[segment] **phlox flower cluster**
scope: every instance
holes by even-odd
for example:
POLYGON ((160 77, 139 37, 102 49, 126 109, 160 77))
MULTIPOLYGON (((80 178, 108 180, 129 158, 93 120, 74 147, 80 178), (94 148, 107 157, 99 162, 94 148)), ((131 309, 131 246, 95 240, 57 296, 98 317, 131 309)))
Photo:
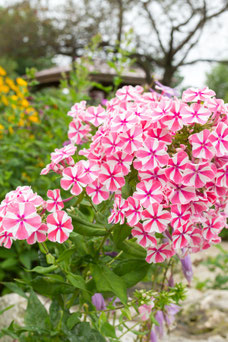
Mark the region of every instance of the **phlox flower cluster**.
POLYGON ((63 209, 64 205, 60 195, 60 189, 48 190, 47 196, 50 198, 46 203, 40 196, 33 192, 29 186, 22 186, 7 194, 5 198, 0 205, 0 245, 5 247, 10 248, 14 240, 26 240, 28 244, 33 244, 36 242, 44 242, 47 238, 51 241, 62 243, 68 238, 70 233, 73 229, 71 222, 71 219, 63 209), (46 214, 46 210, 52 213, 47 215, 46 214))
MULTIPOLYGON (((84 191, 91 199, 95 205, 114 197, 113 207, 108 220, 110 224, 126 223, 132 228, 131 233, 138 243, 147 250, 147 263, 162 262, 178 253, 182 257, 190 253, 205 249, 220 241, 219 233, 225 227, 228 214, 228 106, 221 100, 216 98, 214 92, 208 88, 198 89, 190 88, 183 92, 182 98, 177 98, 173 92, 169 92, 168 96, 154 92, 145 92, 142 87, 125 86, 117 91, 115 98, 106 102, 106 106, 87 107, 84 101, 73 106, 68 114, 72 119, 69 128, 68 136, 70 140, 69 144, 51 154, 51 162, 40 174, 44 174, 53 171, 61 175, 60 185, 63 190, 70 191, 73 196, 77 196, 84 191), (77 148, 81 160, 74 162, 73 156, 77 148), (89 148, 83 150, 82 145, 84 141, 90 142, 89 148)), ((57 200, 60 195, 55 194, 50 195, 52 201, 58 201, 48 207, 55 211, 48 216, 45 222, 48 227, 48 238, 53 239, 52 229, 64 218, 61 201, 57 200)), ((9 215, 11 219, 11 210, 2 214, 2 228, 20 240, 21 235, 10 228, 9 215)), ((55 238, 59 243, 65 239, 55 238)))

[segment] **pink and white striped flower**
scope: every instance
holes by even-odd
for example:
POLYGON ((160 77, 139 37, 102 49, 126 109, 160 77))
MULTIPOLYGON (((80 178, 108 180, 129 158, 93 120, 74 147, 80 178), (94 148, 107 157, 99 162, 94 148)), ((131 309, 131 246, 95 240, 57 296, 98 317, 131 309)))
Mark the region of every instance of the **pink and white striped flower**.
POLYGON ((106 155, 107 156, 116 153, 116 152, 121 150, 120 137, 120 135, 116 132, 108 132, 110 133, 106 136, 102 138, 102 146, 106 155))
POLYGON ((10 249, 12 245, 13 240, 15 240, 15 237, 14 239, 13 234, 8 232, 4 230, 1 230, 0 233, 0 246, 4 246, 5 248, 10 249))
POLYGON ((191 88, 189 88, 183 92, 182 99, 183 101, 188 102, 192 102, 203 101, 207 100, 216 95, 214 91, 211 90, 207 87, 205 87, 201 89, 191 88))
POLYGON ((81 160, 77 163, 82 165, 84 169, 85 175, 88 179, 87 182, 89 183, 95 181, 98 177, 100 170, 100 165, 96 162, 89 160, 81 160))
POLYGON ((196 123, 204 125, 208 120, 211 115, 211 111, 205 107, 198 103, 195 103, 190 106, 191 107, 185 106, 182 113, 183 122, 186 124, 191 124, 196 123))
POLYGON ((48 190, 47 195, 47 197, 50 199, 46 201, 47 205, 47 210, 50 212, 52 212, 63 209, 64 208, 64 204, 61 197, 60 190, 61 189, 57 189, 53 190, 48 190))
POLYGON ((219 157, 228 155, 228 128, 226 124, 222 122, 220 122, 217 126, 215 130, 211 132, 210 138, 209 138, 216 150, 216 156, 219 157))
POLYGON ((106 186, 106 188, 110 191, 115 191, 118 189, 123 187, 125 183, 125 179, 124 179, 121 166, 104 163, 101 168, 101 170, 99 176, 99 180, 102 184, 106 186))
POLYGON ((165 170, 166 177, 172 181, 178 184, 182 182, 183 177, 183 173, 189 160, 187 153, 183 151, 180 151, 171 158, 170 158, 168 162, 168 166, 165 170))
POLYGON ((112 223, 116 224, 118 223, 123 224, 125 219, 125 212, 127 211, 128 205, 127 201, 123 199, 120 195, 116 195, 115 197, 114 206, 112 211, 111 214, 108 219, 108 223, 112 223))
POLYGON ((72 144, 76 144, 76 145, 80 144, 82 140, 88 133, 90 129, 88 125, 83 125, 81 121, 82 120, 75 119, 69 124, 68 137, 70 140, 72 144))
POLYGON ((161 263, 166 259, 170 258, 173 256, 174 252, 171 245, 168 244, 170 243, 165 243, 160 245, 151 247, 148 248, 147 253, 146 261, 149 263, 161 263))
POLYGON ((125 214, 127 221, 129 226, 133 227, 134 226, 138 223, 141 218, 141 215, 142 209, 141 205, 139 201, 132 197, 128 197, 127 201, 128 205, 128 208, 125 214))
POLYGON ((57 211, 47 216, 48 239, 51 241, 55 242, 62 243, 68 239, 71 232, 73 229, 71 216, 70 218, 65 211, 57 211))
POLYGON ((219 215, 219 216, 212 217, 208 217, 208 220, 204 223, 203 224, 203 231, 202 233, 204 238, 209 241, 216 238, 222 229, 225 225, 225 223, 224 218, 219 215))
POLYGON ((187 223, 189 221, 191 214, 190 209, 189 211, 189 206, 188 204, 186 205, 171 205, 171 215, 172 219, 171 220, 171 224, 174 229, 176 229, 187 223))
POLYGON ((189 140, 192 146, 192 153, 195 158, 201 158, 209 160, 211 160, 215 154, 215 149, 210 139, 210 131, 206 129, 203 130, 203 131, 194 134, 189 137, 189 140))
POLYGON ((118 113, 117 112, 112 122, 111 130, 115 131, 116 132, 125 132, 129 130, 131 130, 131 128, 134 128, 138 122, 138 118, 130 111, 124 112, 126 111, 118 113))
POLYGON ((140 201, 141 205, 143 205, 146 209, 150 204, 157 203, 161 203, 163 197, 160 183, 156 181, 142 181, 136 185, 136 190, 133 195, 134 198, 140 201))
POLYGON ((142 133, 142 129, 138 126, 136 125, 127 131, 122 134, 120 140, 121 138, 120 145, 122 150, 126 153, 131 154, 139 150, 143 145, 142 133))
POLYGON ((170 145, 172 141, 172 137, 169 130, 165 128, 153 128, 149 130, 148 131, 148 135, 153 138, 157 139, 157 140, 166 144, 166 145, 170 145))
POLYGON ((209 182, 214 179, 215 175, 215 171, 216 169, 213 164, 210 164, 207 162, 203 163, 196 164, 190 163, 188 163, 184 171, 183 184, 185 185, 192 186, 196 188, 201 188, 208 182, 209 182))
POLYGON ((101 184, 97 178, 95 181, 91 183, 86 187, 86 191, 88 195, 92 198, 92 201, 96 204, 98 204, 105 200, 107 200, 109 197, 109 192, 106 187, 101 184))
POLYGON ((177 100, 176 100, 172 102, 172 104, 169 113, 166 114, 161 120, 164 125, 167 126, 170 131, 175 132, 181 129, 183 127, 182 112, 184 107, 185 109, 185 104, 184 104, 177 100))
POLYGON ((75 154, 76 148, 74 145, 70 144, 69 144, 60 149, 55 149, 55 151, 51 153, 51 161, 56 164, 57 164, 75 154))
POLYGON ((32 233, 27 239, 27 243, 31 245, 36 243, 37 242, 41 243, 42 242, 46 241, 47 237, 47 232, 48 228, 46 224, 42 223, 38 230, 32 233))
POLYGON ((72 167, 67 167, 63 172, 63 176, 61 180, 61 187, 65 190, 69 190, 71 187, 71 193, 76 196, 80 194, 82 191, 82 187, 86 186, 88 182, 88 177, 85 173, 84 166, 83 168, 82 164, 79 163, 72 167))
POLYGON ((225 164, 225 166, 217 170, 216 179, 216 184, 219 188, 220 187, 228 188, 228 164, 225 164))
POLYGON ((26 202, 22 203, 14 202, 9 206, 2 222, 2 226, 5 231, 12 233, 14 237, 20 240, 26 239, 41 226, 41 217, 37 214, 35 206, 31 203, 26 202))
POLYGON ((193 231, 192 226, 189 222, 174 230, 173 234, 172 232, 173 245, 174 249, 181 249, 186 247, 190 247, 192 244, 192 242, 191 235, 193 231))
POLYGON ((141 246, 145 248, 151 246, 157 245, 157 241, 153 233, 146 232, 143 228, 143 225, 140 223, 138 223, 131 231, 132 236, 136 238, 137 239, 137 243, 141 245, 141 246))
POLYGON ((161 168, 157 167, 154 167, 156 168, 150 170, 144 171, 139 170, 138 175, 140 180, 151 181, 149 180, 161 182, 159 183, 164 186, 167 182, 168 181, 166 176, 165 174, 165 170, 161 168))
POLYGON ((86 107, 86 101, 81 101, 80 103, 76 103, 72 106, 70 111, 66 114, 69 116, 70 116, 74 118, 80 118, 78 119, 84 120, 86 107))
POLYGON ((20 202, 24 203, 26 202, 31 203, 36 207, 42 206, 44 202, 41 196, 37 195, 37 193, 35 193, 28 191, 30 192, 25 192, 20 195, 17 197, 17 201, 20 202))
POLYGON ((172 204, 186 204, 192 201, 198 200, 197 199, 196 193, 194 187, 185 186, 181 184, 177 184, 171 183, 170 185, 172 190, 170 194, 169 199, 172 204))
POLYGON ((86 121, 93 124, 96 128, 97 127, 103 123, 105 118, 107 115, 104 109, 100 104, 98 107, 96 107, 92 106, 87 108, 85 118, 86 121))
POLYGON ((141 170, 144 171, 153 168, 157 166, 162 166, 167 164, 168 160, 168 155, 166 151, 167 149, 166 145, 164 143, 160 142, 156 139, 150 137, 146 139, 144 143, 144 147, 137 152, 136 153, 137 160, 142 164, 141 170))
POLYGON ((138 97, 140 93, 139 90, 136 89, 136 87, 134 87, 130 85, 131 86, 125 86, 117 90, 116 95, 116 97, 122 101, 129 101, 133 100, 138 97))
POLYGON ((150 232, 156 232, 161 233, 167 229, 168 227, 169 222, 170 224, 171 215, 167 210, 163 210, 163 206, 156 203, 152 203, 154 204, 148 206, 147 209, 142 212, 143 228, 145 231, 150 232))
POLYGON ((114 164, 112 165, 117 165, 121 167, 122 172, 124 176, 128 174, 130 171, 130 165, 132 164, 133 156, 130 155, 124 152, 120 151, 119 151, 115 153, 114 154, 107 157, 107 161, 110 165, 110 162, 114 164))

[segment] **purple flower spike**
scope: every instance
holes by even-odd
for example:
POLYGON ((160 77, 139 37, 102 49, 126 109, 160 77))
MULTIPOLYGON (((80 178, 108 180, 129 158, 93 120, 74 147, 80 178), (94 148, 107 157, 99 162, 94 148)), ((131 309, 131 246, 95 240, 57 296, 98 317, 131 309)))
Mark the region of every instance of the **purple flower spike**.
POLYGON ((162 95, 164 95, 170 98, 170 97, 177 96, 177 97, 179 96, 179 92, 175 89, 164 85, 162 84, 158 81, 156 81, 155 84, 156 84, 155 88, 162 91, 162 95))
POLYGON ((165 308, 166 313, 165 314, 165 319, 168 325, 174 324, 173 323, 175 319, 175 315, 180 311, 180 307, 179 306, 174 304, 169 304, 171 305, 166 305, 165 308))
POLYGON ((102 294, 98 293, 95 293, 92 297, 92 302, 94 306, 95 306, 97 310, 105 310, 106 308, 105 302, 103 297, 102 294))
POLYGON ((154 330, 152 330, 151 333, 150 338, 150 342, 157 342, 158 341, 157 336, 154 330))
POLYGON ((190 284, 193 276, 193 272, 191 259, 190 255, 186 255, 182 260, 181 258, 182 270, 184 275, 189 284, 190 284))
POLYGON ((163 337, 164 331, 164 316, 162 311, 160 310, 158 310, 155 315, 155 318, 159 324, 159 326, 156 326, 155 329, 156 334, 161 338, 163 337))

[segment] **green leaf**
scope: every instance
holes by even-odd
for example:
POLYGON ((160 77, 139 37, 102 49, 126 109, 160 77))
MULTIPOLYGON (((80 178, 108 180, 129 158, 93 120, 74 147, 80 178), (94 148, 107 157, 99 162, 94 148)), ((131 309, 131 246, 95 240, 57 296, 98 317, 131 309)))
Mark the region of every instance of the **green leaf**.
POLYGON ((116 335, 114 326, 110 324, 107 322, 105 322, 101 327, 101 331, 102 335, 109 337, 116 338, 116 335))
POLYGON ((82 290, 87 290, 86 287, 86 286, 85 282, 82 276, 73 274, 74 273, 69 273, 68 275, 67 273, 67 278, 70 282, 75 288, 78 288, 82 290))
POLYGON ((118 263, 114 270, 114 272, 118 275, 122 277, 122 278, 125 282, 127 287, 131 287, 133 286, 143 279, 146 275, 149 269, 150 265, 143 260, 141 259, 130 259, 126 260, 123 260, 118 263))
POLYGON ((113 232, 113 240, 117 247, 130 235, 131 229, 127 224, 122 224, 124 225, 115 225, 113 232))
POLYGON ((35 327, 39 329, 44 329, 49 327, 50 323, 48 314, 45 308, 38 298, 34 291, 31 291, 30 297, 29 297, 26 311, 24 321, 26 326, 35 327))
POLYGON ((97 290, 99 292, 103 292, 110 291, 114 293, 123 303, 127 303, 127 291, 126 286, 124 281, 106 266, 104 265, 91 265, 91 272, 96 284, 97 290))
POLYGON ((7 307, 2 310, 0 310, 0 315, 1 315, 5 312, 9 310, 15 306, 13 305, 11 305, 7 307))
POLYGON ((80 342, 106 342, 105 338, 96 330, 91 328, 89 323, 85 322, 79 322, 74 328, 74 330, 72 330, 73 335, 75 338, 75 339, 71 341, 80 342))
POLYGON ((37 266, 31 270, 26 270, 29 272, 35 272, 41 274, 46 274, 51 272, 57 269, 59 267, 56 265, 52 265, 47 267, 37 266))
POLYGON ((61 253, 58 259, 57 258, 57 262, 60 262, 69 260, 69 259, 72 255, 72 254, 76 252, 77 249, 75 248, 70 248, 72 249, 67 249, 61 253))
POLYGON ((75 229, 75 232, 82 235, 89 236, 103 236, 107 233, 105 227, 100 225, 94 224, 88 221, 86 221, 76 216, 72 215, 71 214, 72 219, 72 223, 75 229))
POLYGON ((80 322, 80 313, 76 312, 72 314, 71 314, 67 321, 67 326, 71 331, 72 329, 76 324, 80 322))
POLYGON ((129 255, 131 255, 138 258, 145 259, 146 257, 146 250, 135 242, 131 240, 126 240, 128 241, 125 241, 118 246, 121 249, 126 253, 129 255))
POLYGON ((23 290, 14 282, 2 282, 0 283, 4 285, 13 292, 18 294, 19 295, 27 299, 27 297, 23 290))
POLYGON ((62 310, 57 300, 55 299, 54 299, 51 304, 49 310, 49 314, 52 325, 54 329, 55 329, 58 324, 59 321, 61 317, 61 310, 62 310))

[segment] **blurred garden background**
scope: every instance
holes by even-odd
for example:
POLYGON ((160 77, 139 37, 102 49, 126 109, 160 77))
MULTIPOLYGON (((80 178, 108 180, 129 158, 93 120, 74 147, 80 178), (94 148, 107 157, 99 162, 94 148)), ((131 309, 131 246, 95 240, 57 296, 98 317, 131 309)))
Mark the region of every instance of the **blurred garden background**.
MULTIPOLYGON (((207 86, 215 91, 218 97, 228 103, 228 0, 222 0, 45 0, 0 0, 0 203, 7 193, 21 185, 29 185, 40 195, 45 197, 47 189, 58 187, 58 178, 50 173, 44 177, 39 176, 41 171, 50 161, 50 153, 67 143, 67 130, 70 119, 66 114, 74 103, 86 100, 89 105, 105 104, 105 100, 110 99, 118 88, 127 84, 135 85, 140 84, 148 90, 155 87, 157 81, 180 92, 190 86, 199 88, 207 86)), ((33 275, 24 270, 37 266, 40 255, 37 247, 30 246, 23 241, 16 241, 10 250, 0 247, 0 290, 2 295, 18 291, 12 284, 12 278, 32 279, 33 275)), ((203 261, 207 270, 216 269, 217 278, 209 279, 208 275, 204 279, 196 278, 194 285, 201 292, 209 288, 228 290, 227 253, 223 246, 214 254, 203 261)), ((228 238, 227 233, 223 233, 224 239, 228 238)))

